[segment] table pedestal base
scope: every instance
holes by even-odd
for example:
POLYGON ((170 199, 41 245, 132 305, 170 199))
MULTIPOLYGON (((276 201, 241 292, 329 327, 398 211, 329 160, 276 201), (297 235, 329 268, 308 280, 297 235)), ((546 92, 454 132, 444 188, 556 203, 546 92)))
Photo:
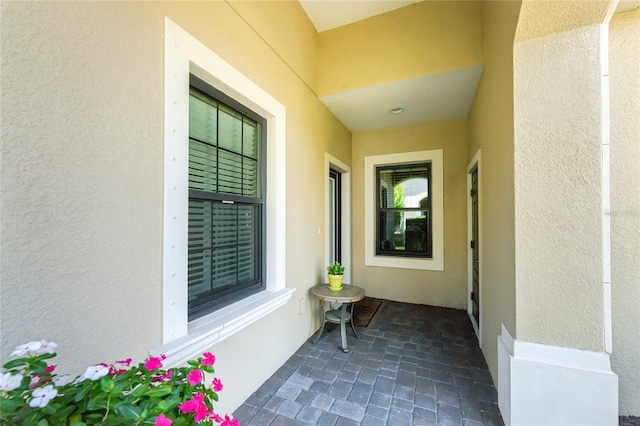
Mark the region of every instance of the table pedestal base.
POLYGON ((312 340, 315 345, 318 342, 324 330, 326 323, 340 324, 341 340, 342 346, 341 348, 345 354, 349 351, 346 336, 346 323, 349 322, 352 330, 356 338, 359 338, 354 326, 352 318, 353 303, 343 303, 340 309, 325 311, 323 306, 322 308, 323 314, 323 319, 322 324, 314 339, 312 340), (347 305, 352 307, 347 311, 347 305))

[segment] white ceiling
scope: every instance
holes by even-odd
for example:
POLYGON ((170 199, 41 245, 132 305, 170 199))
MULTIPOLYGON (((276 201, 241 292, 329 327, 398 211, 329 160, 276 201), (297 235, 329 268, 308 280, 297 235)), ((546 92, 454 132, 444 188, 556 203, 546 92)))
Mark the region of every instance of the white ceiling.
POLYGON ((311 20, 318 32, 342 26, 393 10, 403 7, 422 0, 299 0, 299 2, 311 20))
MULTIPOLYGON (((320 99, 345 126, 354 133, 359 132, 412 125, 422 123, 467 117, 483 68, 478 66, 459 70, 387 83, 320 97, 320 99), (390 109, 402 106, 405 110, 400 114, 391 114, 390 109)), ((345 25, 406 6, 421 0, 299 0, 301 5, 319 32, 345 25)))
POLYGON ((484 66, 475 66, 454 71, 403 80, 320 97, 320 99, 345 126, 353 133, 396 127, 400 127, 429 122, 462 118, 466 118, 473 100, 484 66), (392 114, 390 110, 396 107, 406 108, 401 114, 392 114))

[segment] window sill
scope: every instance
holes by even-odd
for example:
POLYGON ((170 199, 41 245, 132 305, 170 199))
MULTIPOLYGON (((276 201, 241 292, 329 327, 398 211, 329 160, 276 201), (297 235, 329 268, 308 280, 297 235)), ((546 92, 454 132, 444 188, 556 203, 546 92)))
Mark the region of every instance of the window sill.
POLYGON ((206 349, 220 342, 286 304, 294 292, 296 288, 285 288, 278 291, 265 291, 249 297, 190 323, 188 334, 169 343, 152 348, 149 353, 153 356, 166 355, 163 365, 166 368, 182 364, 188 360, 197 357, 206 349))
POLYGON ((425 270, 440 271, 444 271, 444 263, 442 257, 434 255, 434 258, 416 258, 393 256, 375 255, 373 256, 366 256, 365 262, 366 266, 371 266, 395 268, 425 270))

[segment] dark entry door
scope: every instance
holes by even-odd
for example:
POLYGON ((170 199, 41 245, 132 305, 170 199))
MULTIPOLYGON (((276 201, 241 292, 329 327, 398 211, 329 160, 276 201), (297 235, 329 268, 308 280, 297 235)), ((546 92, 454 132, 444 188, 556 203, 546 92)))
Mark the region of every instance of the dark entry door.
POLYGON ((329 224, 330 228, 329 230, 330 242, 329 247, 330 251, 329 258, 330 263, 338 262, 342 262, 341 250, 342 246, 342 225, 341 221, 342 209, 342 199, 341 195, 342 191, 341 173, 333 169, 329 169, 329 197, 330 201, 329 210, 329 224))
POLYGON ((471 173, 472 188, 471 192, 472 206, 472 239, 471 243, 472 255, 472 291, 471 295, 472 307, 472 313, 479 329, 480 324, 479 319, 480 314, 479 301, 479 271, 480 267, 479 252, 478 209, 478 172, 477 168, 471 173))

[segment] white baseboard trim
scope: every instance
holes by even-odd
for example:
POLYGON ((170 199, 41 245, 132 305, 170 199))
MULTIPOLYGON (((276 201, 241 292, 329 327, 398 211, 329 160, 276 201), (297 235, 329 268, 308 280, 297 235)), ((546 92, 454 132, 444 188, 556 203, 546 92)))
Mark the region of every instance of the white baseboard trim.
POLYGON ((618 376, 612 372, 608 354, 518 341, 514 339, 503 324, 502 333, 498 337, 498 392, 499 406, 506 426, 515 425, 618 425, 618 376))

